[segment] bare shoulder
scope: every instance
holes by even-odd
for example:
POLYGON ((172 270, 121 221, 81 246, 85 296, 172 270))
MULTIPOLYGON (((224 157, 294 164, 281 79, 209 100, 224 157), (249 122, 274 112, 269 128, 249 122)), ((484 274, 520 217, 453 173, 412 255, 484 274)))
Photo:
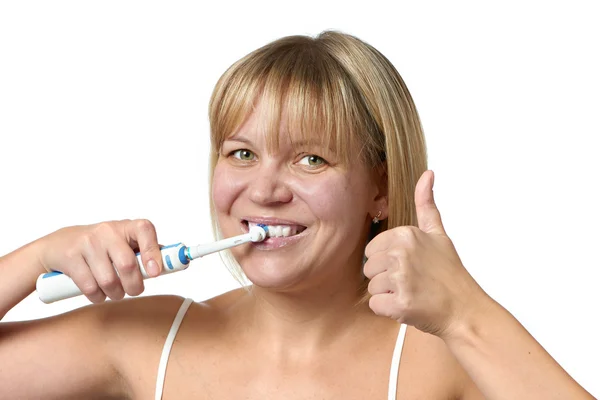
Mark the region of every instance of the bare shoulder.
MULTIPOLYGON (((149 296, 124 300, 106 305, 101 317, 113 362, 126 385, 129 398, 153 398, 157 379, 159 361, 169 332, 184 299, 178 296, 149 296)), ((188 309, 175 339, 175 343, 169 359, 173 360, 179 348, 186 353, 193 347, 202 346, 206 340, 213 340, 220 335, 215 335, 215 327, 219 327, 219 321, 222 317, 222 306, 231 299, 231 294, 225 294, 203 302, 193 302, 188 309)))
POLYGON ((415 390, 415 398, 423 398, 424 390, 432 392, 426 398, 464 399, 467 393, 471 394, 469 398, 484 398, 474 395, 478 392, 472 381, 458 362, 443 340, 436 336, 422 332, 413 327, 409 326, 407 332, 403 350, 399 378, 399 393, 406 395, 407 390, 415 390))
POLYGON ((175 317, 184 300, 181 296, 161 295, 130 298, 119 301, 107 302, 92 308, 98 308, 94 312, 96 321, 111 363, 122 381, 128 398, 139 398, 139 385, 151 385, 155 377, 163 345, 175 317))
POLYGON ((119 301, 109 301, 97 306, 97 318, 104 324, 108 326, 112 326, 116 329, 143 327, 156 327, 170 318, 172 319, 184 300, 182 296, 168 295, 161 295, 157 296, 148 296, 129 298, 119 301))
POLYGON ((128 386, 123 374, 124 362, 140 344, 156 341, 163 330, 168 329, 169 320, 182 300, 174 296, 162 296, 158 298, 141 298, 91 305, 54 316, 35 320, 4 323, 0 324, 0 365, 10 365, 10 368, 0 368, 0 398, 109 398, 116 397, 123 398, 128 396, 128 386))
MULTIPOLYGON (((131 298, 116 302, 109 302, 100 306, 103 308, 98 314, 97 318, 101 320, 104 332, 110 332, 111 336, 106 338, 121 349, 123 344, 122 339, 126 338, 135 339, 134 343, 126 343, 129 348, 138 347, 137 342, 147 350, 147 346, 155 342, 159 345, 163 345, 178 311, 185 299, 179 296, 168 295, 131 298)), ((207 327, 220 318, 224 304, 236 295, 233 291, 202 302, 193 302, 186 313, 183 324, 187 325, 199 323, 207 327)))

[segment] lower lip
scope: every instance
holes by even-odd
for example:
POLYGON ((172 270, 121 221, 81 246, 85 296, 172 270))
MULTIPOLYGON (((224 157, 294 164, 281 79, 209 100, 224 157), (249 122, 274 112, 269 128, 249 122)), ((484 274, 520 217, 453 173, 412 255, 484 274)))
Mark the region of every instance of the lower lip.
MULTIPOLYGON (((261 242, 255 242, 251 243, 253 247, 259 250, 272 250, 277 249, 294 244, 301 240, 307 233, 308 228, 300 233, 292 236, 284 237, 268 237, 261 242)), ((245 224, 242 230, 246 233, 248 232, 248 228, 245 224)))

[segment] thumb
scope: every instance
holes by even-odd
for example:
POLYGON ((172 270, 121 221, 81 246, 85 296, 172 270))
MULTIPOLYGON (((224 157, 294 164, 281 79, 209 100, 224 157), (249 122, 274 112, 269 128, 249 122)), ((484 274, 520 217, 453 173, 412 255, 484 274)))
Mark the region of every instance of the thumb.
POLYGON ((434 174, 432 170, 426 170, 421 176, 415 188, 415 202, 418 225, 421 230, 427 233, 432 233, 446 235, 442 222, 441 217, 434 200, 433 196, 434 174))

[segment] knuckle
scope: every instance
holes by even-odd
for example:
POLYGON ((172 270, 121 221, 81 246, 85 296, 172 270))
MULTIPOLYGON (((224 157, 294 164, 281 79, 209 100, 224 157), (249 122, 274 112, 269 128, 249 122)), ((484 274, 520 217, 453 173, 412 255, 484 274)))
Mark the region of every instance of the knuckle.
POLYGON ((404 260, 408 258, 408 249, 405 247, 396 246, 389 251, 388 255, 395 260, 404 260))
POLYGON ((111 290, 117 287, 119 282, 119 280, 116 275, 105 275, 99 278, 98 281, 99 286, 104 290, 111 290))
POLYGON ((396 287, 398 288, 406 286, 407 280, 408 282, 408 277, 407 273, 403 269, 397 268, 390 273, 389 278, 390 282, 396 287))
POLYGON ((419 228, 416 227, 411 225, 406 225, 408 226, 401 226, 394 229, 394 233, 395 237, 399 240, 415 240, 418 234, 419 228))
POLYGON ((371 258, 369 258, 367 262, 369 262, 373 265, 383 263, 381 262, 385 263, 388 256, 387 253, 387 251, 383 252, 379 252, 375 254, 373 254, 371 258))
POLYGON ((114 234, 115 228, 114 229, 114 224, 111 222, 106 221, 104 222, 98 223, 93 231, 93 232, 103 236, 106 235, 110 235, 114 234))
POLYGON ((155 232, 155 228, 151 221, 147 219, 139 219, 135 221, 135 225, 136 229, 140 232, 147 233, 153 233, 155 232))
POLYGON ((98 285, 95 281, 86 280, 86 281, 80 284, 79 287, 81 291, 84 295, 88 297, 93 296, 99 293, 100 289, 98 285))
POLYGON ((121 257, 114 260, 113 259, 113 264, 118 271, 125 273, 130 273, 138 269, 137 263, 134 258, 133 260, 131 257, 121 257))
POLYGON ((421 231, 418 227, 414 226, 410 225, 412 226, 407 226, 407 230, 409 235, 413 237, 414 237, 418 236, 421 232, 421 231))
POLYGON ((371 259, 365 263, 363 267, 363 273, 367 278, 372 279, 374 275, 374 271, 373 273, 374 267, 374 263, 371 259))
POLYGON ((390 232, 393 234, 394 238, 398 240, 404 238, 406 235, 407 226, 400 226, 395 228, 390 232))
POLYGON ((369 281, 367 288, 368 293, 372 294, 370 295, 375 295, 379 292, 378 287, 379 286, 381 286, 381 282, 376 279, 374 279, 369 281))
POLYGON ((373 251, 374 246, 373 244, 375 239, 372 239, 367 245, 364 252, 366 257, 369 258, 373 251))
POLYGON ((65 262, 65 266, 73 265, 78 258, 81 254, 81 250, 76 246, 72 246, 65 250, 64 254, 65 262))
POLYGON ((368 284, 367 289, 368 293, 373 294, 374 294, 374 287, 373 287, 374 285, 373 280, 370 280, 368 284))
POLYGON ((83 233, 80 238, 80 242, 84 249, 92 249, 96 247, 97 241, 96 235, 92 232, 87 231, 83 233))
POLYGON ((398 311, 402 312, 406 312, 411 309, 412 305, 412 298, 409 296, 401 296, 396 299, 396 307, 398 311))

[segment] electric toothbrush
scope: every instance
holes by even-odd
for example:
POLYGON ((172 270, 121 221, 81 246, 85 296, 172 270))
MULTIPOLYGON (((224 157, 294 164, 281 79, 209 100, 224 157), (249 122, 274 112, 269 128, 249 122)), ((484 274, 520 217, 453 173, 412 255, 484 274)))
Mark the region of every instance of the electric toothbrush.
MULTIPOLYGON (((261 242, 267 237, 267 227, 261 224, 260 225, 251 227, 248 233, 207 244, 190 247, 188 247, 181 243, 165 246, 161 248, 163 267, 160 276, 184 270, 188 267, 190 261, 212 253, 220 251, 250 242, 261 242)), ((48 304, 57 301, 78 296, 83 294, 71 278, 61 272, 56 271, 43 274, 39 276, 36 282, 36 289, 41 301, 48 304)), ((140 253, 136 253, 137 262, 139 266, 143 279, 151 278, 146 272, 142 262, 140 253)))

